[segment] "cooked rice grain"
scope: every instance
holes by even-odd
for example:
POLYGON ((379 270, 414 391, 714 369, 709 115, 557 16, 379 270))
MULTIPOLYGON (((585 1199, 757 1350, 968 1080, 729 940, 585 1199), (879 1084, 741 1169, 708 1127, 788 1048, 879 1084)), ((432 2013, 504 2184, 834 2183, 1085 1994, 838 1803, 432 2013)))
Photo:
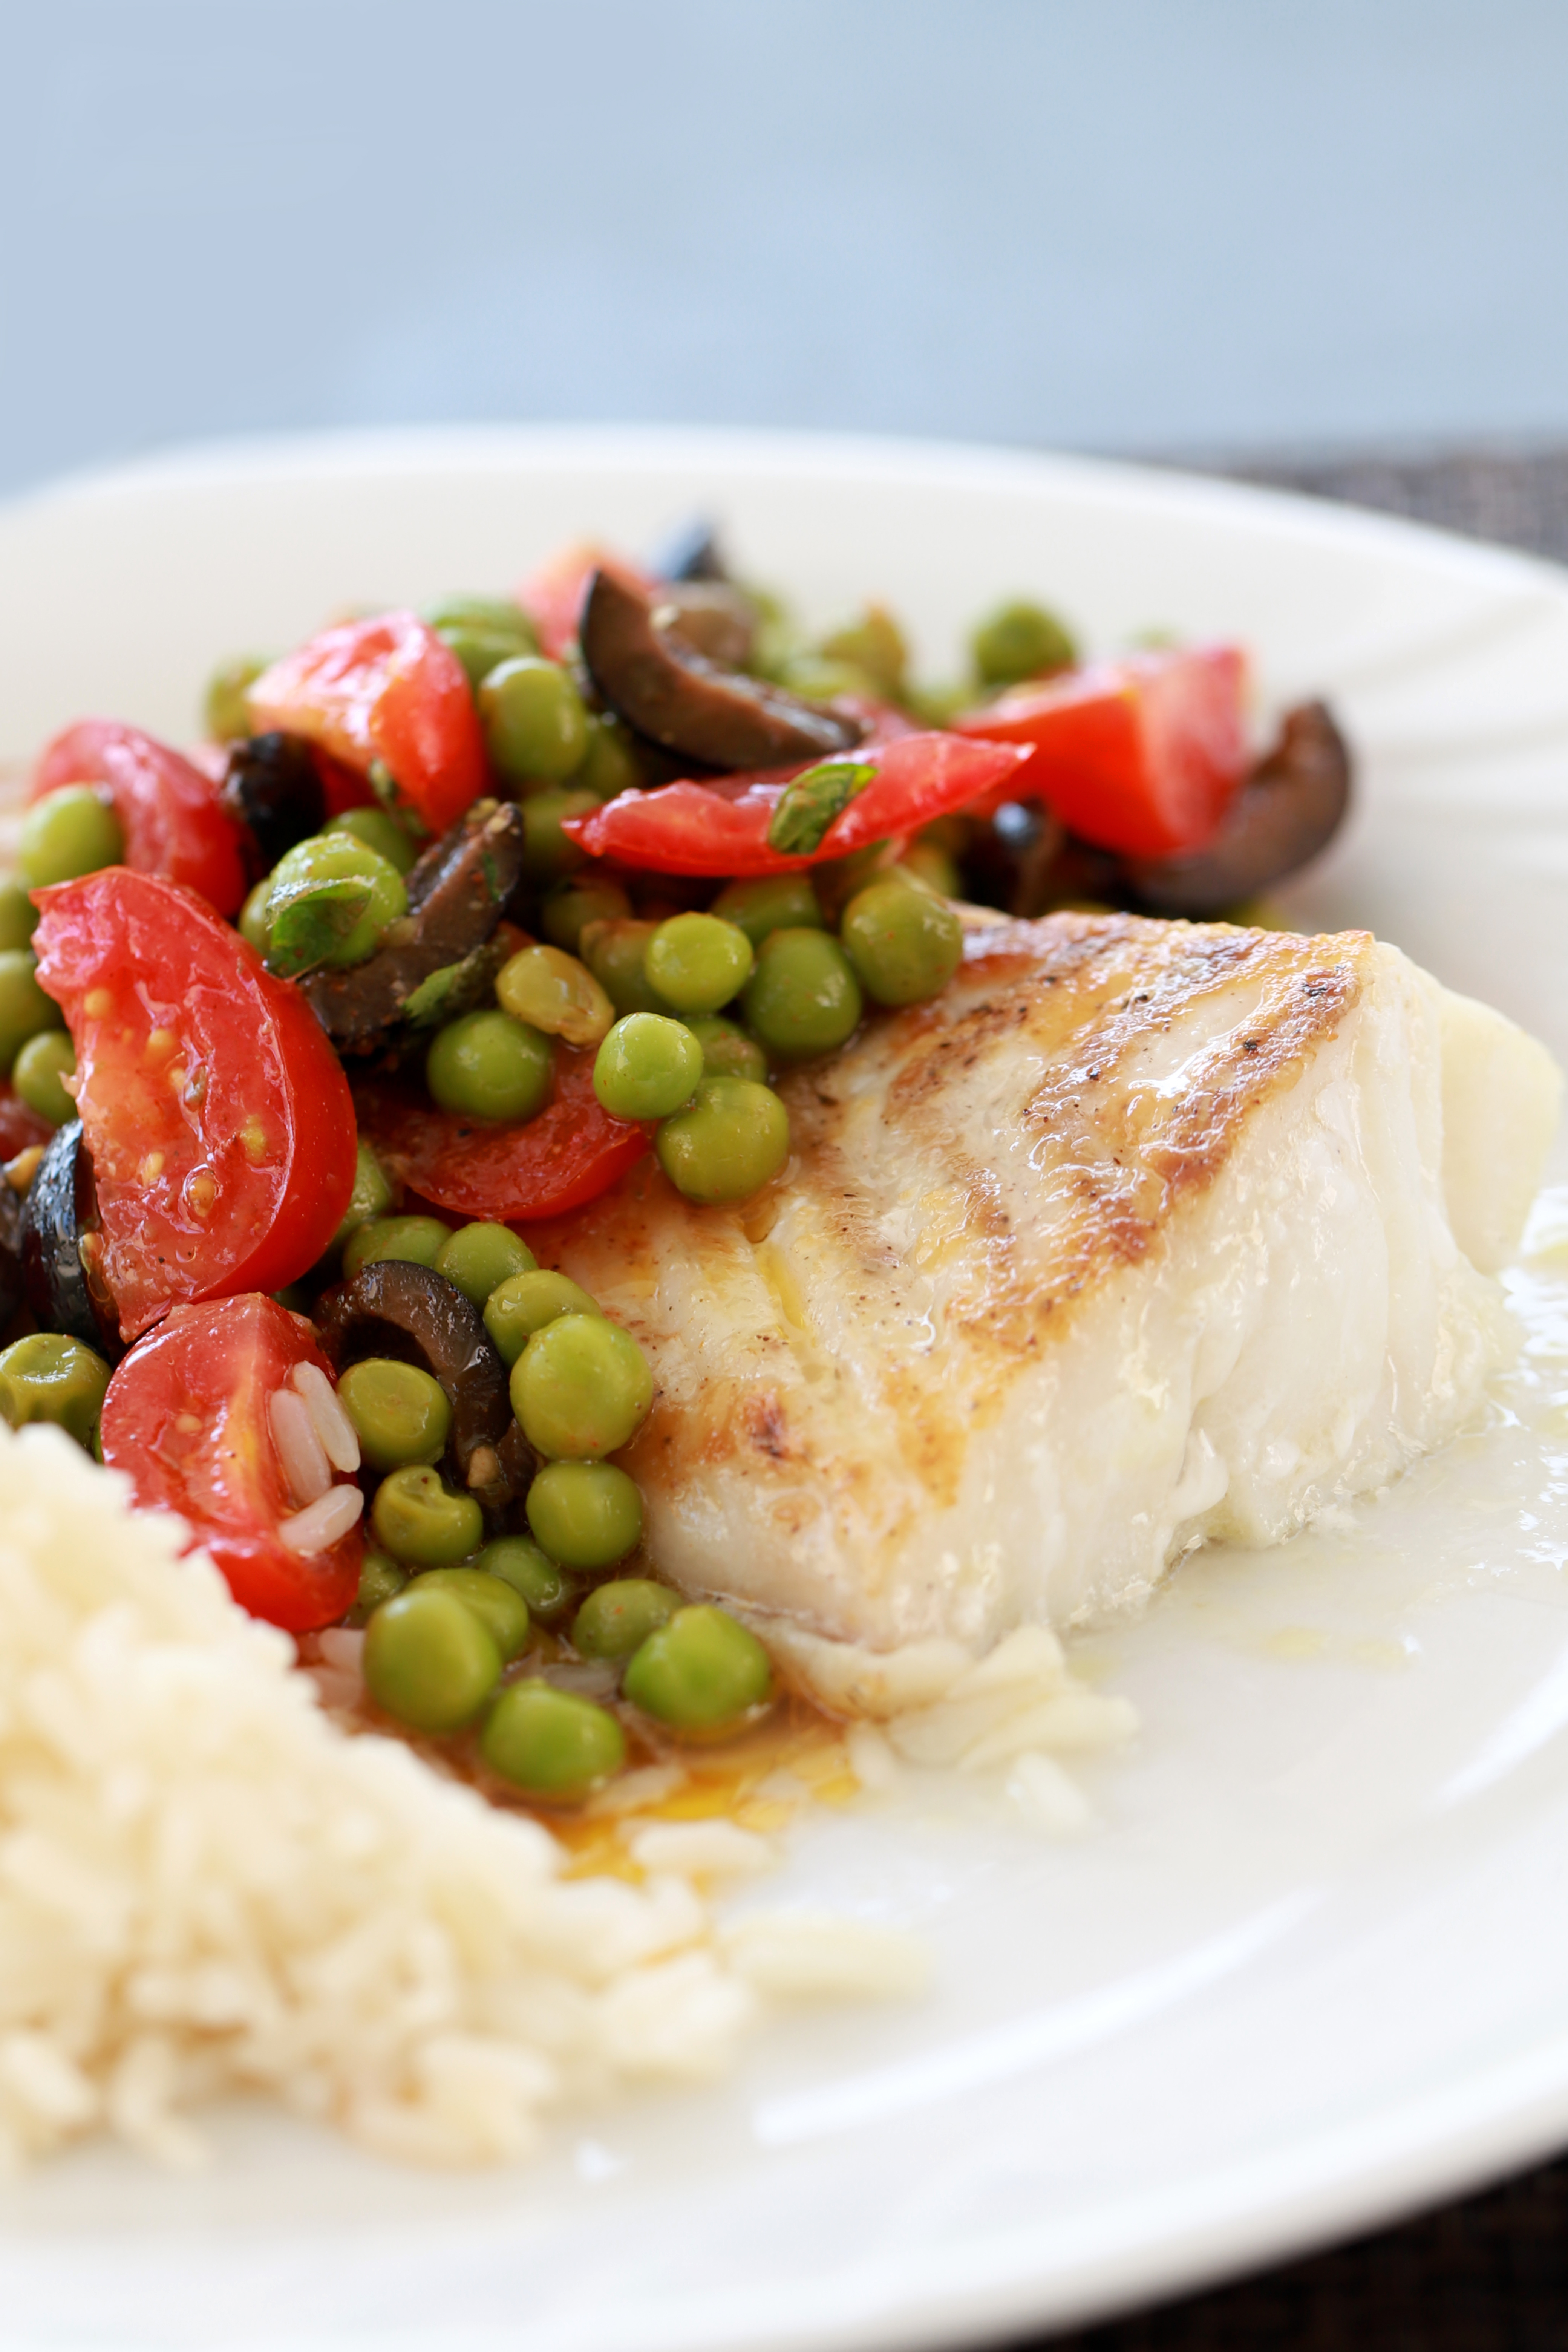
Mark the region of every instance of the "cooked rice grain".
MULTIPOLYGON (((344 1737, 326 1717, 287 1637, 246 1617, 203 1554, 181 1559, 179 1522, 128 1510, 125 1483, 96 1468, 56 1429, 0 1427, 0 2159, 15 2163, 101 2125, 165 2162, 194 2162, 202 2151, 185 2111, 226 2089, 263 2088, 394 2158, 457 2164, 516 2158, 535 2144, 542 2117, 563 2098, 632 2079, 705 2077, 722 2068, 754 2010, 753 1967, 721 1958, 707 1909, 685 1878, 563 1880, 561 1849, 546 1832, 436 1776, 394 1739, 344 1737)), ((806 1972, 830 1980, 833 1969, 815 1949, 806 1972)), ((867 1968, 858 1934, 850 1979, 867 1968)))

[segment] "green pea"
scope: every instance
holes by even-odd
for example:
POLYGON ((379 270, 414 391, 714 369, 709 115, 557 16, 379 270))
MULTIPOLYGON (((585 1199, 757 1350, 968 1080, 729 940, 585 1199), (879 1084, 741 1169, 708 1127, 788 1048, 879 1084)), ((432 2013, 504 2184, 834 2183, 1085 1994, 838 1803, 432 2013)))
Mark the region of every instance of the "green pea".
MULTIPOLYGON (((652 1403, 653 1380, 646 1358, 632 1337, 597 1313, 571 1312, 555 1317, 530 1339, 512 1368, 509 1385, 513 1411, 529 1442, 548 1460, 593 1461, 626 1444, 647 1416, 652 1403)), ((568 1558, 568 1565, 589 1565, 568 1558)))
POLYGON ((514 1365, 531 1336, 560 1317, 568 1314, 597 1315, 601 1311, 589 1295, 566 1276, 552 1269, 526 1270, 503 1281, 487 1298, 483 1311, 487 1331, 507 1365, 514 1365))
POLYGON ((450 1235, 450 1228, 437 1218, 422 1215, 371 1218, 353 1230, 343 1248, 342 1269, 344 1279, 351 1279, 366 1264, 386 1260, 406 1261, 434 1268, 437 1255, 450 1235))
POLYGON ((513 780, 545 779, 558 782, 574 774, 582 764, 588 748, 587 716, 574 679, 564 667, 537 656, 525 655, 505 661, 490 670, 479 689, 478 703, 491 760, 503 775, 513 780))
POLYGON ((426 1570, 420 1580, 421 1589, 448 1591, 478 1614, 494 1638, 504 1663, 510 1663, 526 1647, 531 1631, 530 1613, 525 1601, 510 1583, 485 1571, 477 1563, 426 1570))
POLYGON ((499 1010, 466 1013, 438 1031, 426 1056, 425 1077, 432 1098, 446 1110, 483 1120, 522 1121, 536 1116, 549 1097, 552 1063, 550 1042, 538 1032, 499 1010))
POLYGON ((656 1152, 667 1177, 684 1196, 708 1205, 743 1201, 773 1179, 784 1165, 791 1147, 788 1116, 781 1098, 770 1088, 746 1077, 712 1076, 702 1079, 689 1106, 661 1123, 656 1139, 656 1152))
POLYGON ((861 992, 852 968, 838 942, 821 930, 792 927, 771 933, 758 951, 755 970, 741 999, 746 1024, 768 1050, 785 1059, 799 1059, 828 1052, 844 1044, 858 1025, 862 1013, 861 992))
POLYGON ((512 1276, 533 1270, 537 1262, 529 1247, 505 1225, 490 1223, 470 1223, 458 1229, 443 1245, 435 1261, 435 1268, 473 1304, 482 1309, 490 1294, 512 1276))
POLYGON ((30 1108, 57 1127, 76 1117, 74 1100, 61 1081, 76 1073, 75 1055, 68 1036, 60 1030, 40 1032, 22 1045, 12 1066, 11 1080, 16 1093, 30 1108))
POLYGON ((581 931, 579 951, 584 961, 609 997, 618 1016, 639 1012, 663 1012, 668 1009, 647 978, 644 962, 647 947, 658 928, 656 923, 626 918, 589 919, 581 931))
POLYGON ((908 660, 908 645, 896 619, 883 605, 869 603, 858 621, 822 639, 820 652, 827 660, 851 665, 873 681, 881 698, 898 702, 903 695, 908 660))
POLYGON ((782 929, 825 928, 825 919, 809 877, 803 873, 731 882, 718 896, 710 911, 744 931, 754 950, 771 932, 782 929))
POLYGON ((385 859, 400 876, 405 876, 416 861, 416 850, 405 828, 380 806, 351 808, 333 818, 322 828, 323 836, 343 835, 355 840, 385 859))
POLYGON ((867 994, 884 1006, 903 1006, 923 1001, 938 993, 952 977, 963 957, 963 924, 952 908, 901 877, 889 877, 858 892, 844 912, 841 933, 844 948, 867 994))
POLYGON ((313 835, 289 848, 272 873, 268 901, 268 961, 274 970, 289 977, 320 966, 343 967, 361 961, 374 952, 387 927, 407 912, 407 893, 397 867, 373 848, 343 833, 313 835))
POLYGON ((625 888, 613 881, 585 877, 559 886, 543 902, 540 922, 547 941, 573 954, 581 956, 583 933, 589 923, 629 919, 632 905, 625 888))
POLYGON ((578 1587, 531 1538, 513 1535, 498 1538, 484 1547, 472 1565, 508 1584, 523 1599, 532 1618, 548 1625, 564 1613, 574 1601, 578 1587))
POLYGON ((32 889, 78 877, 121 862, 124 851, 123 833, 111 804, 95 787, 83 783, 64 785, 30 805, 23 817, 18 841, 18 862, 23 877, 32 889))
POLYGON ((667 1623, 649 1634, 631 1659, 623 1680, 626 1695, 637 1706, 674 1730, 710 1735, 733 1727, 772 1696, 772 1673, 766 1652, 753 1634, 725 1611, 705 1604, 679 1609, 667 1623))
POLYGON ((14 1430, 35 1421, 58 1424, 86 1450, 93 1450, 110 1370, 96 1352, 74 1339, 38 1331, 18 1339, 0 1352, 0 1415, 14 1430))
POLYGON ((363 1627, 378 1608, 404 1589, 408 1580, 405 1572, 384 1552, 371 1547, 363 1555, 357 1594, 348 1620, 351 1626, 363 1627))
POLYGON ((483 1538, 483 1517, 479 1503, 468 1495, 458 1495, 446 1486, 433 1466, 407 1466, 394 1470, 378 1487, 372 1508, 372 1524, 378 1541, 400 1564, 422 1570, 454 1565, 479 1549, 483 1538))
POLYGON ((952 856, 937 843, 919 838, 908 846, 894 873, 902 873, 920 885, 943 897, 951 898, 962 896, 963 884, 960 870, 952 856))
POLYGON ((718 1014, 688 1016, 687 1024, 703 1051, 703 1075, 746 1077, 761 1083, 766 1080, 769 1066, 764 1051, 737 1024, 718 1014))
POLYGON ((26 885, 13 877, 0 877, 0 952, 27 949, 38 918, 37 909, 32 906, 26 885))
POLYGON ((397 1360, 369 1358, 349 1366, 338 1383, 338 1396, 359 1437, 364 1459, 372 1469, 385 1472, 413 1465, 431 1465, 438 1461, 447 1442, 452 1409, 440 1384, 424 1369, 397 1360))
POLYGON ((373 1220, 382 1220, 395 1201, 393 1188, 372 1147, 362 1139, 357 1142, 355 1174, 350 1202, 330 1247, 342 1251, 353 1233, 373 1220))
POLYGON ((601 803, 642 786, 642 772, 630 736, 620 723, 613 719, 590 715, 588 720, 588 744, 577 778, 582 786, 594 793, 601 803))
POLYGON ((598 1046, 616 1019, 615 1009, 602 986, 581 960, 556 947, 534 944, 521 950, 502 966, 495 983, 496 999, 504 1012, 549 1035, 559 1035, 573 1047, 598 1046))
POLYGON ((534 793, 522 803, 525 869, 535 880, 548 882, 561 878, 584 862, 585 852, 562 829, 565 818, 586 815, 600 804, 595 793, 581 788, 553 788, 534 793))
POLYGON ((505 600, 460 596, 448 598, 425 609, 424 618, 461 663, 471 688, 477 689, 488 676, 503 662, 537 652, 537 641, 529 620, 519 606, 505 600))
POLYGON ((599 1585, 586 1596, 573 1622, 571 1639, 582 1656, 619 1662, 630 1657, 647 1636, 667 1622, 679 1606, 677 1595, 667 1587, 646 1578, 616 1579, 599 1585))
POLYGON ((495 1638, 483 1620, 458 1596, 416 1583, 378 1607, 369 1622, 361 1663, 367 1688, 377 1705, 399 1720, 427 1734, 455 1731, 476 1717, 500 1680, 502 1661, 495 1638))
POLYGON ((269 946, 269 905, 272 877, 268 874, 252 887, 244 902, 237 919, 237 927, 241 934, 258 954, 265 957, 269 946))
POLYGON ((613 1566, 635 1548, 642 1534, 642 1499, 634 1480, 617 1465, 604 1462, 558 1461, 548 1463, 531 1484, 525 1504, 530 1526, 546 1554, 571 1569, 592 1571, 613 1566))
POLYGON ((577 1801, 620 1770, 626 1759, 626 1737, 615 1717, 591 1701, 531 1677, 513 1684, 499 1695, 480 1738, 481 1753, 490 1769, 515 1786, 538 1798, 558 1801, 577 1801))
POLYGON ((1062 622, 1044 608, 1027 600, 1015 600, 997 607, 977 628, 972 639, 972 656, 976 675, 984 685, 1004 686, 1073 667, 1079 657, 1076 644, 1062 622))
POLYGON ((603 1108, 613 1117, 631 1120, 658 1118, 669 1115, 689 1099, 703 1072, 703 1048, 683 1023, 655 1013, 635 1013, 616 1022, 598 1049, 593 1074, 595 1091, 603 1108))
POLYGON ((659 925, 646 950, 645 968, 649 982, 664 1000, 681 1013, 713 1013, 738 994, 753 969, 753 952, 748 935, 738 926, 710 913, 689 912, 675 916, 659 925))
POLYGON ((531 620, 520 604, 509 598, 456 594, 437 600, 423 608, 421 616, 432 629, 468 627, 511 638, 517 650, 536 650, 537 639, 531 620))
POLYGON ((252 732, 247 697, 248 688, 269 665, 264 657, 240 655, 219 665, 210 677, 203 699, 203 722, 207 740, 221 743, 245 737, 252 732))
POLYGON ((40 988, 36 976, 36 959, 28 950, 0 950, 0 1066, 9 1070, 26 1040, 39 1033, 63 1027, 63 1016, 58 1004, 40 988))

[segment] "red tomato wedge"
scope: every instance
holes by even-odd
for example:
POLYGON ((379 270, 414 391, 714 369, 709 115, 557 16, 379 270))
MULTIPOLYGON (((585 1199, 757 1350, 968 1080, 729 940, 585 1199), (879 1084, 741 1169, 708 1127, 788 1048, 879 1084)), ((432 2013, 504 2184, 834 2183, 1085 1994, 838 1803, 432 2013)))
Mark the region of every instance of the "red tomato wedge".
POLYGON ((300 1555, 279 1540, 277 1526, 300 1507, 286 1483, 269 1427, 268 1401, 299 1363, 309 1361, 331 1377, 309 1323, 258 1292, 212 1304, 178 1307, 121 1361, 110 1382, 102 1412, 101 1438, 104 1463, 130 1475, 138 1506, 178 1513, 220 1568, 237 1601, 253 1614, 294 1633, 318 1629, 341 1618, 355 1599, 364 1548, 359 1527, 321 1554, 300 1555))
POLYGON ((282 1286, 305 1273, 326 1248, 347 1206, 354 1180, 356 1139, 352 1099, 339 1061, 295 987, 267 973, 254 950, 192 892, 154 877, 114 867, 33 894, 42 914, 34 937, 40 984, 63 1008, 77 1053, 78 1108, 93 1162, 104 1243, 103 1268, 127 1340, 138 1337, 176 1304, 282 1286))
POLYGON ((1200 847, 1212 836, 1251 768, 1244 710, 1246 660, 1239 648, 1222 646, 1140 654, 1014 689, 952 723, 964 735, 1024 746, 1029 761, 991 805, 1007 797, 1042 800, 1066 828, 1090 843, 1132 856, 1159 857, 1200 847))
POLYGON ((600 1195, 648 1149, 648 1129, 611 1118, 599 1104, 592 1085, 593 1055, 556 1049, 552 1098, 540 1114, 523 1124, 490 1126, 440 1110, 423 1092, 374 1080, 355 1092, 362 1131, 386 1168, 434 1206, 468 1219, 510 1223, 562 1214, 600 1195))
POLYGON ((248 690, 249 711, 258 730, 275 729, 305 738, 363 775, 379 759, 432 832, 444 832, 489 785, 488 757, 468 681, 457 656, 412 612, 396 611, 327 630, 268 667, 248 690))
POLYGON ((529 577, 517 591, 517 601, 532 624, 542 653, 552 660, 561 661, 578 639, 580 616, 589 582, 597 569, 612 571, 644 593, 654 584, 651 578, 622 557, 614 555, 596 543, 584 541, 566 545, 529 577))
POLYGON ((47 747, 32 777, 28 797, 34 801, 71 782, 106 786, 124 838, 126 866, 134 871, 159 876, 198 891, 221 915, 233 916, 244 901, 247 881, 240 829, 220 802, 217 782, 180 753, 135 728, 112 721, 86 719, 66 730, 47 747))
POLYGON ((1011 797, 1031 754, 1016 745, 971 740, 951 733, 910 732, 842 755, 874 769, 872 777, 829 826, 817 849, 808 856, 784 856, 768 845, 768 827, 786 784, 804 765, 763 773, 732 775, 704 782, 683 781, 647 793, 630 792, 563 826, 589 854, 630 868, 698 877, 740 877, 794 871, 915 828, 984 796, 1011 797))

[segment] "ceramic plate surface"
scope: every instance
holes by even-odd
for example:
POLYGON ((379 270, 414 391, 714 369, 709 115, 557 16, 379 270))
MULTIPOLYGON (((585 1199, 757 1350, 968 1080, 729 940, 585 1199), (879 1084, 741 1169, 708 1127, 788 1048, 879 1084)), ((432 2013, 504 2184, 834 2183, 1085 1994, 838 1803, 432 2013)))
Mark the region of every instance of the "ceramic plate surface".
MULTIPOLYGON (((966 2343, 1123 2306, 1363 2226, 1531 2158, 1568 2136, 1568 1286, 1554 1264, 1550 1200, 1514 1287, 1529 1336, 1482 1425, 1385 1496, 1274 1553, 1209 1552, 1187 1563, 1143 1622, 1096 1639, 1085 1664, 1142 1711, 1138 1748, 1084 1774, 1100 1825, 1074 1844, 1041 1843, 984 1792, 933 1776, 887 1807, 810 1820, 766 1891, 906 1924, 930 1939, 938 1979, 921 2004, 795 2014, 756 2038, 739 2074, 714 2091, 627 2101, 572 2120, 532 2169, 461 2179, 401 2174, 267 2111, 226 2110, 206 2175, 173 2180, 110 2147, 89 2147, 0 2190, 0 2306, 9 2347, 360 2347, 388 2352, 655 2352, 966 2343)), ((1149 626, 1240 637, 1255 648, 1265 706, 1328 692, 1361 753, 1362 799, 1347 836, 1288 900, 1304 926, 1371 925, 1461 990, 1490 999, 1568 1056, 1568 577, 1408 527, 1212 484, 1079 463, 909 446, 719 436, 542 432, 377 438, 223 450, 68 486, 0 514, 0 758, 20 761, 69 718, 100 712, 189 737, 205 674, 221 655, 297 640, 335 607, 505 587, 563 538, 598 534, 639 551, 693 512, 715 516, 741 563, 825 623, 877 593, 908 616, 928 665, 952 667, 963 626, 1002 592, 1042 593, 1105 648, 1149 626)))

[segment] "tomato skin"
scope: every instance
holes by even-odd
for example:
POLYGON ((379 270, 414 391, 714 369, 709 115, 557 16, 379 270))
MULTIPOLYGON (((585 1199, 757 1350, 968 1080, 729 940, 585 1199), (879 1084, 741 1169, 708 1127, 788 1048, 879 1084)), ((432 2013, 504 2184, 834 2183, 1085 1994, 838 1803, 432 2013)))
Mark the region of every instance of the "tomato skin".
POLYGON ((952 733, 910 731, 866 745, 843 756, 870 764, 877 772, 831 824, 816 850, 808 856, 784 856, 768 845, 767 830, 787 781, 811 762, 758 774, 737 774, 705 782, 683 781, 647 793, 628 793, 563 827, 589 853, 631 869, 703 877, 743 877, 795 871, 911 830, 985 796, 1011 797, 1030 754, 1017 746, 967 740, 952 733))
POLYGON ((248 689, 248 706, 257 731, 277 729, 306 739, 362 776, 380 759, 432 832, 441 833, 489 788, 489 767, 483 737, 466 673, 452 650, 413 612, 395 611, 327 630, 272 665, 248 689))
POLYGON ((355 1600, 364 1543, 359 1526, 325 1553, 307 1557, 290 1551, 276 1537, 277 1523, 300 1507, 285 1484, 268 1422, 268 1402, 298 1363, 309 1361, 331 1377, 310 1324, 258 1292, 211 1304, 179 1306, 124 1358, 110 1381, 101 1416, 103 1462, 131 1477, 138 1507, 173 1511, 182 1517, 224 1573, 236 1600, 251 1613, 291 1632, 310 1631, 337 1622, 355 1600))
POLYGON ((440 1110, 423 1092, 373 1080, 355 1091, 361 1130, 386 1167, 434 1207, 470 1219, 511 1223, 562 1214, 598 1196, 647 1150, 651 1129, 613 1118, 601 1108, 592 1086, 594 1055, 556 1050, 552 1098, 536 1118, 521 1125, 490 1126, 440 1110))
POLYGON ((233 916, 242 905, 247 886, 241 830, 221 803, 216 782, 183 755, 138 729, 112 721, 85 719, 62 731, 44 751, 31 781, 28 797, 32 802, 73 782, 107 786, 124 837, 126 866, 160 877, 198 891, 221 915, 233 916))
POLYGON ((609 570, 644 593, 656 584, 648 574, 593 541, 568 543, 531 574, 516 592, 517 602, 532 624, 542 655, 561 662, 578 640, 581 613, 589 583, 596 570, 609 570))
POLYGON ((103 1270, 130 1341, 177 1304, 281 1287, 308 1271, 328 1244, 349 1202, 357 1145, 351 1096, 337 1058, 299 991, 265 971, 254 950, 189 889, 115 866, 34 894, 41 913, 34 941, 41 985, 63 1008, 78 1057, 78 1107, 94 1166, 104 1247, 103 1270))
POLYGON ((1098 845, 1138 857, 1157 857, 1201 847, 1215 833, 1251 765, 1244 716, 1246 656, 1232 646, 1138 654, 1009 691, 953 723, 965 735, 1024 746, 1030 758, 1005 797, 1040 799, 1069 831, 1098 845))

